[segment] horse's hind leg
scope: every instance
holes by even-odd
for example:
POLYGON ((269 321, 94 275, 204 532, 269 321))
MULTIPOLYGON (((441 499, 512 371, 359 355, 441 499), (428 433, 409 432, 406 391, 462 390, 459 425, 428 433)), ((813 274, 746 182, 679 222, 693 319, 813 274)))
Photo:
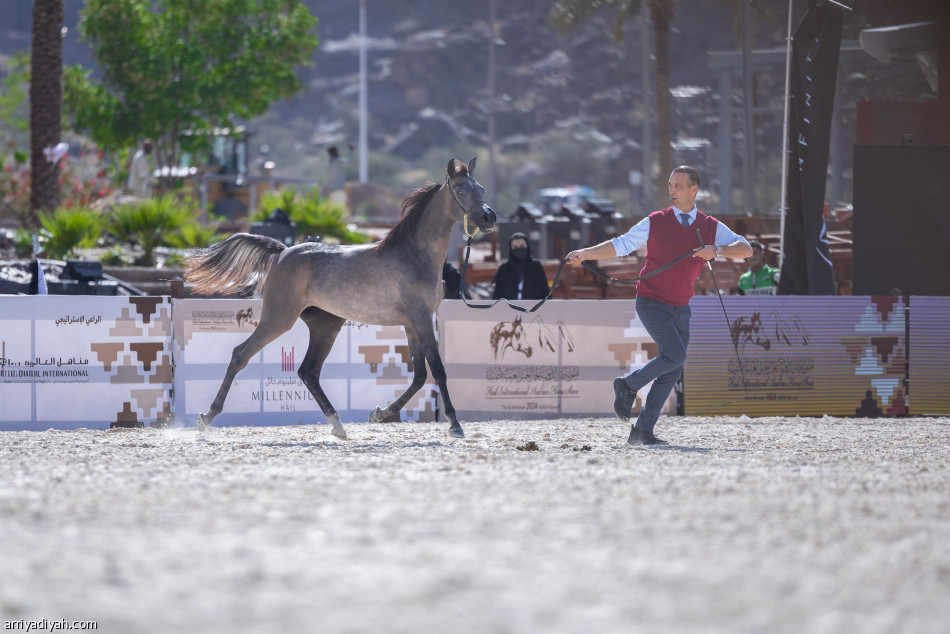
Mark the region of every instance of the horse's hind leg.
POLYGON ((406 329, 409 351, 414 374, 411 384, 402 394, 383 409, 376 407, 368 418, 370 423, 380 422, 393 415, 398 413, 406 403, 424 384, 427 377, 425 356, 422 352, 418 338, 410 327, 406 329))
POLYGON ((225 400, 235 376, 246 366, 250 359, 269 343, 291 328, 296 320, 298 313, 293 310, 288 310, 287 304, 270 306, 265 303, 261 320, 251 335, 241 344, 234 348, 231 360, 219 390, 208 411, 199 415, 197 425, 199 429, 207 428, 215 417, 222 411, 225 400))
POLYGON ((342 439, 346 439, 346 433, 340 421, 339 416, 319 384, 319 376, 322 366, 332 347, 336 337, 345 322, 344 319, 315 307, 309 307, 300 316, 310 330, 310 340, 307 352, 298 370, 298 375, 307 387, 322 410, 327 420, 332 426, 331 434, 342 439))

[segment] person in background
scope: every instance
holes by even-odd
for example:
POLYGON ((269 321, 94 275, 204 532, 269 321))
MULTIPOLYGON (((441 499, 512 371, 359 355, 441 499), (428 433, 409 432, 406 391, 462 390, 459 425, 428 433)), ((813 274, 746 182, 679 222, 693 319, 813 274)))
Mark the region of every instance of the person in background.
POLYGON ((692 256, 648 278, 637 281, 636 314, 657 346, 658 354, 638 370, 614 380, 614 411, 621 420, 628 420, 638 391, 653 380, 644 406, 631 430, 627 441, 631 446, 668 444, 654 435, 654 429, 662 408, 682 372, 690 336, 689 325, 691 314, 689 301, 693 294, 693 287, 704 262, 720 256, 744 260, 753 252, 747 241, 716 219, 698 210, 694 202, 700 186, 700 176, 695 168, 683 165, 675 168, 670 175, 668 190, 673 206, 652 213, 634 226, 625 234, 592 247, 569 252, 566 260, 573 264, 628 255, 646 244, 645 264, 639 275, 644 276, 692 250, 692 256))
POLYGON ((153 146, 152 140, 147 138, 143 143, 142 148, 136 151, 131 162, 128 178, 127 187, 132 194, 141 199, 147 199, 151 197, 153 181, 153 170, 150 156, 152 152, 153 146))
POLYGON ((340 154, 339 149, 335 146, 331 146, 327 149, 328 157, 328 173, 329 179, 328 188, 330 192, 340 191, 344 189, 346 185, 346 166, 349 161, 340 154))
POLYGON ((738 281, 738 295, 776 295, 778 283, 779 269, 768 265, 765 261, 765 248, 758 240, 748 240, 749 244, 752 250, 752 254, 749 260, 749 270, 742 274, 738 281))
POLYGON ((443 264, 442 277, 444 284, 444 299, 462 299, 461 288, 461 273, 447 260, 443 264))
POLYGON ((493 278, 494 289, 493 294, 493 299, 542 299, 548 296, 549 290, 548 281, 542 263, 532 257, 529 243, 524 233, 516 232, 509 239, 509 259, 500 265, 493 278))

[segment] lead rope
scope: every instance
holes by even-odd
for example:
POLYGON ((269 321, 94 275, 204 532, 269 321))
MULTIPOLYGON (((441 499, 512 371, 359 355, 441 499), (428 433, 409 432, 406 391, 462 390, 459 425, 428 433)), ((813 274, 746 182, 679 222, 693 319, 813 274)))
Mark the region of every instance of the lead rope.
MULTIPOLYGON (((463 229, 468 237, 467 245, 461 273, 461 291, 462 299, 467 307, 479 309, 490 309, 501 301, 505 301, 508 306, 514 310, 527 313, 536 312, 551 296, 558 283, 560 275, 564 266, 567 261, 566 257, 560 262, 548 294, 531 308, 525 308, 511 303, 507 298, 499 298, 488 304, 472 304, 466 298, 467 286, 466 273, 469 260, 472 240, 472 236, 468 236, 467 222, 463 229)), ((593 266, 587 261, 581 262, 583 266, 591 272, 608 280, 620 283, 635 283, 664 271, 672 266, 693 255, 693 251, 690 251, 646 274, 634 278, 620 279, 612 277, 593 266)), ((463 216, 466 220, 468 216, 463 216)))
MULTIPOLYGON (((489 309, 504 300, 508 306, 517 311, 527 313, 535 312, 550 298, 557 284, 564 265, 567 261, 566 256, 560 263, 548 294, 530 309, 510 303, 506 298, 497 299, 488 304, 472 304, 466 299, 467 289, 466 275, 470 254, 472 240, 474 234, 468 235, 467 218, 467 213, 463 217, 465 221, 464 230, 468 239, 461 274, 461 299, 468 308, 489 309)), ((747 383, 738 349, 737 340, 733 333, 732 326, 711 263, 707 261, 707 265, 711 274, 729 331, 742 381, 744 395, 739 398, 703 408, 689 414, 691 416, 710 410, 739 402, 749 397, 747 383)), ((654 270, 637 278, 621 279, 612 277, 585 262, 581 264, 590 271, 608 280, 621 283, 634 283, 657 274, 693 255, 694 251, 690 251, 654 270)), ((700 232, 697 227, 696 231, 701 247, 705 246, 700 232)))

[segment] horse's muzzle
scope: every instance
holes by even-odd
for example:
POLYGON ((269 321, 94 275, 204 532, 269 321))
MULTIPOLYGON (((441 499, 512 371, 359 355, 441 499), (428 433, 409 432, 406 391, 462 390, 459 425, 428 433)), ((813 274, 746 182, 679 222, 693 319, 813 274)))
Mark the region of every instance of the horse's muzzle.
POLYGON ((491 207, 483 203, 482 205, 481 214, 475 214, 474 220, 479 229, 484 232, 490 232, 493 230, 497 220, 496 214, 491 207))

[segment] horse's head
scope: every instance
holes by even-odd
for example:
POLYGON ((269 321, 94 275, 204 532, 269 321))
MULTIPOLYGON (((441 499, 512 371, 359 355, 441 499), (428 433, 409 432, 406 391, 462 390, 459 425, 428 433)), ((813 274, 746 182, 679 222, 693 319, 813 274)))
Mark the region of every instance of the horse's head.
POLYGON ((500 352, 503 358, 506 350, 511 349, 521 353, 530 358, 533 352, 532 348, 528 342, 527 335, 521 321, 521 316, 515 318, 512 322, 501 322, 495 325, 490 334, 490 340, 494 355, 497 358, 500 352))
POLYGON ((473 158, 467 166, 462 162, 453 158, 448 162, 446 186, 449 190, 454 202, 452 216, 463 223, 463 227, 467 235, 473 235, 476 229, 486 232, 493 231, 496 221, 496 214, 483 200, 485 190, 473 177, 477 160, 473 158))

